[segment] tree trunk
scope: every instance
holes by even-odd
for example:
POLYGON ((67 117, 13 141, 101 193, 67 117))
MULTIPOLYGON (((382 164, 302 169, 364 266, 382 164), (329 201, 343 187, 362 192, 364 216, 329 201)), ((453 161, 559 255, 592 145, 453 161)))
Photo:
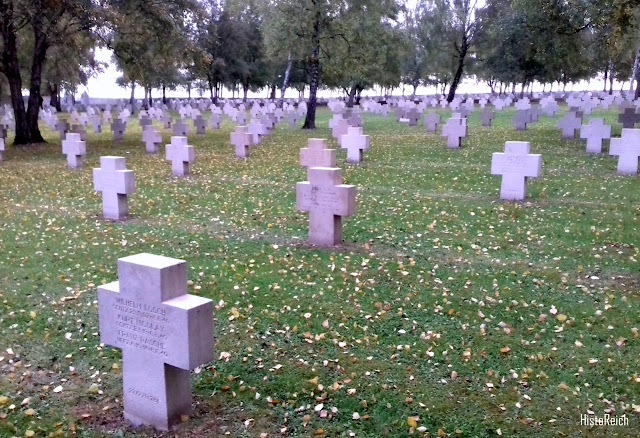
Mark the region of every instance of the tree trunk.
POLYGON ((292 67, 292 62, 293 64, 291 52, 289 52, 288 56, 287 67, 285 71, 285 73, 282 88, 281 90, 280 105, 278 106, 282 107, 284 102, 286 90, 288 87, 290 78, 290 74, 292 67))
POLYGON ((271 100, 275 100, 276 98, 276 86, 274 85, 272 85, 270 90, 269 99, 271 100))
POLYGON ((312 52, 309 62, 310 96, 307 108, 307 112, 303 129, 316 129, 315 122, 317 100, 317 92, 319 83, 320 71, 320 63, 319 59, 320 47, 320 27, 321 15, 317 13, 313 24, 312 47, 312 52))
POLYGON ((469 49, 468 42, 465 35, 463 36, 462 43, 459 52, 457 69, 451 85, 449 89, 447 100, 449 103, 452 102, 455 97, 456 91, 459 84, 461 80, 464 70, 464 64, 468 49, 469 49))
POLYGON ((243 86, 243 102, 247 102, 248 89, 249 87, 248 83, 244 83, 243 86))
POLYGON ((356 105, 360 105, 361 98, 361 94, 363 90, 360 88, 358 88, 356 97, 356 101, 355 103, 356 105))
POLYGON ((164 84, 162 87, 162 101, 166 106, 166 87, 164 84))
POLYGON ((150 87, 149 86, 148 93, 148 108, 151 108, 153 104, 152 92, 152 88, 150 87))
POLYGON ((355 85, 351 87, 348 92, 348 98, 346 107, 348 108, 352 108, 354 104, 354 100, 356 93, 356 87, 355 85))
POLYGON ((135 100, 135 83, 133 80, 131 83, 131 88, 130 103, 133 107, 135 100))
POLYGON ((50 97, 50 106, 54 107, 57 111, 61 111, 60 103, 59 90, 59 85, 57 84, 53 84, 49 82, 47 85, 50 97))
POLYGON ((609 87, 609 95, 612 95, 613 93, 614 72, 613 67, 613 62, 611 61, 609 61, 610 70, 609 81, 610 86, 609 87))
POLYGON ((415 100, 418 84, 416 83, 415 83, 414 82, 413 87, 412 100, 415 100))
POLYGON ((608 77, 609 69, 609 65, 608 62, 606 67, 605 68, 604 73, 604 77, 603 84, 604 82, 603 92, 606 92, 607 88, 608 77))
MULTIPOLYGON (((32 24, 35 38, 34 49, 34 53, 32 62, 30 86, 27 113, 27 128, 29 132, 29 143, 43 143, 44 141, 38 126, 38 117, 41 104, 42 71, 46 60, 46 53, 48 46, 42 27, 42 16, 35 18, 32 24)), ((16 140, 15 144, 20 144, 16 140)))

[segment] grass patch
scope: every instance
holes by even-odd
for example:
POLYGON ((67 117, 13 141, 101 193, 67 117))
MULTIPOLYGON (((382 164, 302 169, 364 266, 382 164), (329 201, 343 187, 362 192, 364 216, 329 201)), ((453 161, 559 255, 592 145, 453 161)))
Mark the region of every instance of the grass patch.
MULTIPOLYGON (((362 165, 346 165, 344 149, 337 156, 346 183, 358 185, 357 214, 343 221, 344 245, 330 251, 307 246, 307 215, 295 211, 295 183, 306 178, 298 163, 298 151, 310 137, 330 138, 327 109, 320 110, 315 133, 280 125, 246 161, 235 159, 228 139, 233 126, 226 120, 220 130, 189 139, 197 152, 190 179, 173 179, 163 155, 146 155, 138 124, 133 120, 121 144, 112 144, 110 133, 89 134, 84 169, 68 171, 56 132, 44 131, 48 144, 30 148, 9 148, 0 171, 0 398, 0 436, 83 436, 237 436, 350 436, 368 437, 441 436, 515 436, 558 437, 636 436, 639 427, 640 273, 638 247, 640 200, 637 177, 617 177, 615 158, 585 155, 582 141, 563 141, 555 120, 543 117, 526 132, 516 132, 510 123, 514 111, 499 112, 492 128, 482 128, 477 113, 469 118, 469 135, 461 150, 448 150, 442 137, 374 115, 363 116, 372 146, 362 165), (116 279, 116 259, 140 252, 149 252, 187 260, 190 291, 217 302, 216 357, 228 353, 193 375, 195 417, 166 435, 130 427, 121 418, 121 352, 99 345, 96 286, 116 279), (530 140, 532 152, 543 154, 543 177, 528 182, 529 201, 515 204, 498 201, 500 178, 490 175, 491 153, 502 151, 506 140, 530 140), (101 196, 93 191, 91 167, 97 167, 100 155, 122 155, 136 175, 137 193, 130 197, 131 220, 113 223, 101 219, 101 196), (630 427, 580 427, 581 413, 628 415, 630 427), (412 416, 424 433, 410 428, 412 416)), ((614 136, 621 132, 614 112, 595 112, 614 125, 614 136)), ((164 131, 164 144, 170 143, 170 132, 164 131)))

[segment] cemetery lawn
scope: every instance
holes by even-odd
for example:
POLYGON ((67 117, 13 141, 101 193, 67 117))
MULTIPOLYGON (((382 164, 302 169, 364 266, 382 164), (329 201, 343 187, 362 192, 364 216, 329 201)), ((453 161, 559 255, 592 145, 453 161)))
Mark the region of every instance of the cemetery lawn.
MULTIPOLYGON (((640 194, 638 177, 617 177, 615 158, 585 155, 583 141, 563 141, 554 120, 543 117, 526 132, 516 132, 510 122, 514 110, 499 112, 493 128, 481 128, 478 111, 469 120, 469 136, 458 151, 446 150, 443 137, 375 115, 363 115, 371 146, 362 165, 345 165, 346 150, 337 153, 345 183, 358 186, 357 214, 343 221, 343 246, 328 250, 307 246, 308 215, 295 211, 295 182, 306 180, 306 171, 298 166, 298 151, 310 137, 330 138, 328 109, 321 109, 316 133, 280 125, 246 161, 235 159, 228 139, 233 125, 226 118, 220 131, 189 137, 197 152, 189 179, 172 179, 165 155, 146 156, 138 122, 132 119, 122 144, 111 144, 112 133, 89 134, 84 169, 68 171, 57 132, 44 131, 49 145, 8 149, 0 176, 0 436, 169 437, 231 436, 482 437, 632 437, 640 431, 640 253, 640 194), (143 251, 187 260, 190 293, 213 299, 216 304, 216 360, 193 373, 194 415, 168 434, 130 427, 121 419, 122 365, 120 351, 99 344, 96 286, 117 279, 116 259, 143 251), (503 151, 506 140, 530 140, 532 153, 543 153, 542 178, 528 180, 528 203, 499 202, 500 177, 490 175, 491 153, 503 151), (100 155, 122 155, 135 173, 137 192, 129 199, 130 221, 112 222, 101 219, 101 196, 93 191, 92 168, 98 166, 100 155), (581 414, 628 416, 629 427, 581 427, 581 414)), ((613 136, 621 135, 616 112, 595 112, 613 126, 613 136)), ((163 145, 171 141, 165 129, 163 145)))

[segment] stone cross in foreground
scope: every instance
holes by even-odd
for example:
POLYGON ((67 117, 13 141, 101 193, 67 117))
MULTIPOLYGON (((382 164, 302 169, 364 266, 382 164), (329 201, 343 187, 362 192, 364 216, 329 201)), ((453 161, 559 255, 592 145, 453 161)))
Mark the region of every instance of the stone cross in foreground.
POLYGON ((62 143, 62 153, 67 156, 68 167, 71 169, 77 169, 82 167, 82 158, 86 153, 86 143, 81 140, 81 135, 77 133, 68 133, 62 143))
POLYGON ((368 135, 362 135, 363 128, 358 127, 349 126, 345 135, 342 135, 340 145, 342 149, 347 149, 347 162, 356 163, 361 163, 363 160, 363 151, 369 149, 370 143, 370 139, 368 135))
POLYGON ((328 143, 326 139, 319 139, 313 138, 308 140, 308 147, 300 149, 300 165, 308 170, 313 167, 336 167, 336 149, 328 149, 328 143))
POLYGON ((174 176, 185 176, 189 174, 189 163, 194 162, 195 160, 195 151, 193 147, 187 144, 187 137, 173 136, 171 138, 171 144, 166 145, 166 159, 172 162, 172 172, 174 176))
POLYGON ((214 327, 213 322, 213 302, 208 299, 187 294, 187 270, 185 261, 144 253, 118 259, 118 281, 98 287, 98 301, 101 342, 122 349, 123 375, 124 417, 135 425, 150 425, 158 429, 167 430, 173 425, 181 421, 181 415, 189 415, 191 411, 190 370, 213 360, 214 327))
POLYGON ((4 138, 0 138, 0 161, 1 163, 4 159, 5 143, 4 138))
POLYGON ((494 153, 491 166, 491 174, 496 175, 502 175, 502 181, 500 198, 508 201, 524 200, 526 196, 526 179, 529 177, 539 177, 542 164, 541 155, 537 154, 530 154, 530 142, 509 141, 505 143, 505 153, 494 153))
POLYGON ((342 184, 342 172, 340 168, 314 167, 308 170, 308 182, 298 182, 296 186, 296 196, 297 210, 309 212, 309 243, 321 246, 334 246, 342 242, 341 223, 341 218, 355 214, 356 186, 342 184))
POLYGON ((119 220, 127 216, 128 210, 127 196, 135 192, 135 182, 133 170, 126 170, 126 162, 124 157, 104 156, 100 158, 101 168, 93 168, 94 188, 97 191, 102 192, 103 206, 103 216, 108 219, 119 220))
POLYGON ((611 125, 604 125, 604 119, 600 118, 595 118, 590 120, 587 125, 582 125, 579 138, 587 140, 587 145, 586 152, 590 154, 598 154, 602 153, 602 144, 603 140, 611 138, 611 125))
POLYGON ((618 156, 618 160, 617 173, 620 175, 636 175, 638 172, 638 160, 640 156, 640 129, 622 129, 621 138, 612 138, 610 141, 610 155, 614 156, 618 156))

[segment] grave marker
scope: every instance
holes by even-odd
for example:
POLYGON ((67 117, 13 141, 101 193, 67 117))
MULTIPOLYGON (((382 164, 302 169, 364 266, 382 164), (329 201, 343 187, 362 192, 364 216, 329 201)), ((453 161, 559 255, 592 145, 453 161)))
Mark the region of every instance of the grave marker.
POLYGON ((491 166, 491 174, 496 175, 502 175, 501 191, 500 198, 504 200, 524 200, 526 196, 526 179, 529 177, 539 177, 542 164, 541 155, 537 154, 530 154, 530 142, 517 142, 509 141, 505 143, 505 153, 494 153, 491 166))
POLYGON ((602 153, 602 144, 603 140, 611 138, 611 125, 604 125, 604 119, 600 118, 594 118, 589 121, 588 125, 582 125, 580 135, 580 139, 587 139, 587 145, 586 152, 590 154, 598 154, 602 153))
POLYGON ((143 253, 118 259, 118 281, 98 287, 99 323, 101 342, 122 349, 124 417, 136 426, 149 425, 164 431, 181 421, 181 416, 191 414, 190 370, 213 360, 214 327, 213 322, 213 302, 209 299, 187 294, 187 267, 183 260, 143 253))
POLYGON ((172 161, 172 172, 174 176, 185 176, 189 174, 189 163, 194 162, 195 160, 195 151, 193 147, 187 144, 187 137, 172 136, 171 139, 171 144, 166 145, 166 160, 172 161))
POLYGON ((248 127, 244 126, 237 126, 235 132, 231 132, 230 139, 231 143, 235 148, 235 153, 236 157, 241 158, 249 158, 249 147, 252 143, 252 135, 248 131, 248 127))
POLYGON ((86 155, 86 143, 82 139, 80 134, 76 133, 68 133, 65 139, 62 143, 62 153, 67 156, 68 169, 78 169, 82 167, 82 160, 84 155, 86 155))
POLYGON ((313 138, 308 140, 308 144, 307 148, 300 148, 300 165, 308 170, 313 167, 336 167, 336 149, 328 149, 328 143, 326 139, 315 139, 313 138))
POLYGON ((342 184, 342 172, 340 168, 317 167, 308 168, 308 182, 298 182, 296 186, 296 197, 297 209, 309 213, 309 243, 322 246, 333 246, 338 244, 342 241, 341 230, 341 218, 355 214, 356 186, 342 184))
POLYGON ((622 124, 623 128, 628 129, 633 129, 637 123, 640 123, 640 114, 637 113, 635 106, 630 108, 625 108, 623 113, 619 114, 618 122, 622 124))
POLYGON ((466 123, 466 119, 453 117, 448 119, 446 123, 442 129, 442 136, 447 138, 447 147, 451 149, 456 149, 460 148, 461 144, 461 139, 466 137, 468 132, 468 128, 466 123))
POLYGON ((638 172, 638 160, 640 156, 640 129, 623 129, 620 138, 612 138, 610 141, 610 155, 614 156, 618 156, 618 160, 617 173, 620 175, 636 175, 638 172))
POLYGON ((363 160, 363 151, 369 149, 370 143, 370 139, 368 135, 362 135, 363 129, 360 127, 355 127, 349 126, 346 134, 341 137, 340 147, 347 150, 347 162, 356 163, 361 163, 363 160))
POLYGON ((93 168, 94 186, 95 191, 102 192, 103 206, 103 216, 108 219, 119 220, 127 216, 128 210, 127 196, 135 192, 135 180, 133 170, 126 170, 126 162, 124 157, 104 156, 100 158, 101 168, 93 168))
POLYGON ((152 124, 144 127, 142 134, 142 141, 145 145, 146 152, 150 154, 154 154, 158 152, 158 148, 162 142, 162 136, 160 132, 155 129, 152 124))

